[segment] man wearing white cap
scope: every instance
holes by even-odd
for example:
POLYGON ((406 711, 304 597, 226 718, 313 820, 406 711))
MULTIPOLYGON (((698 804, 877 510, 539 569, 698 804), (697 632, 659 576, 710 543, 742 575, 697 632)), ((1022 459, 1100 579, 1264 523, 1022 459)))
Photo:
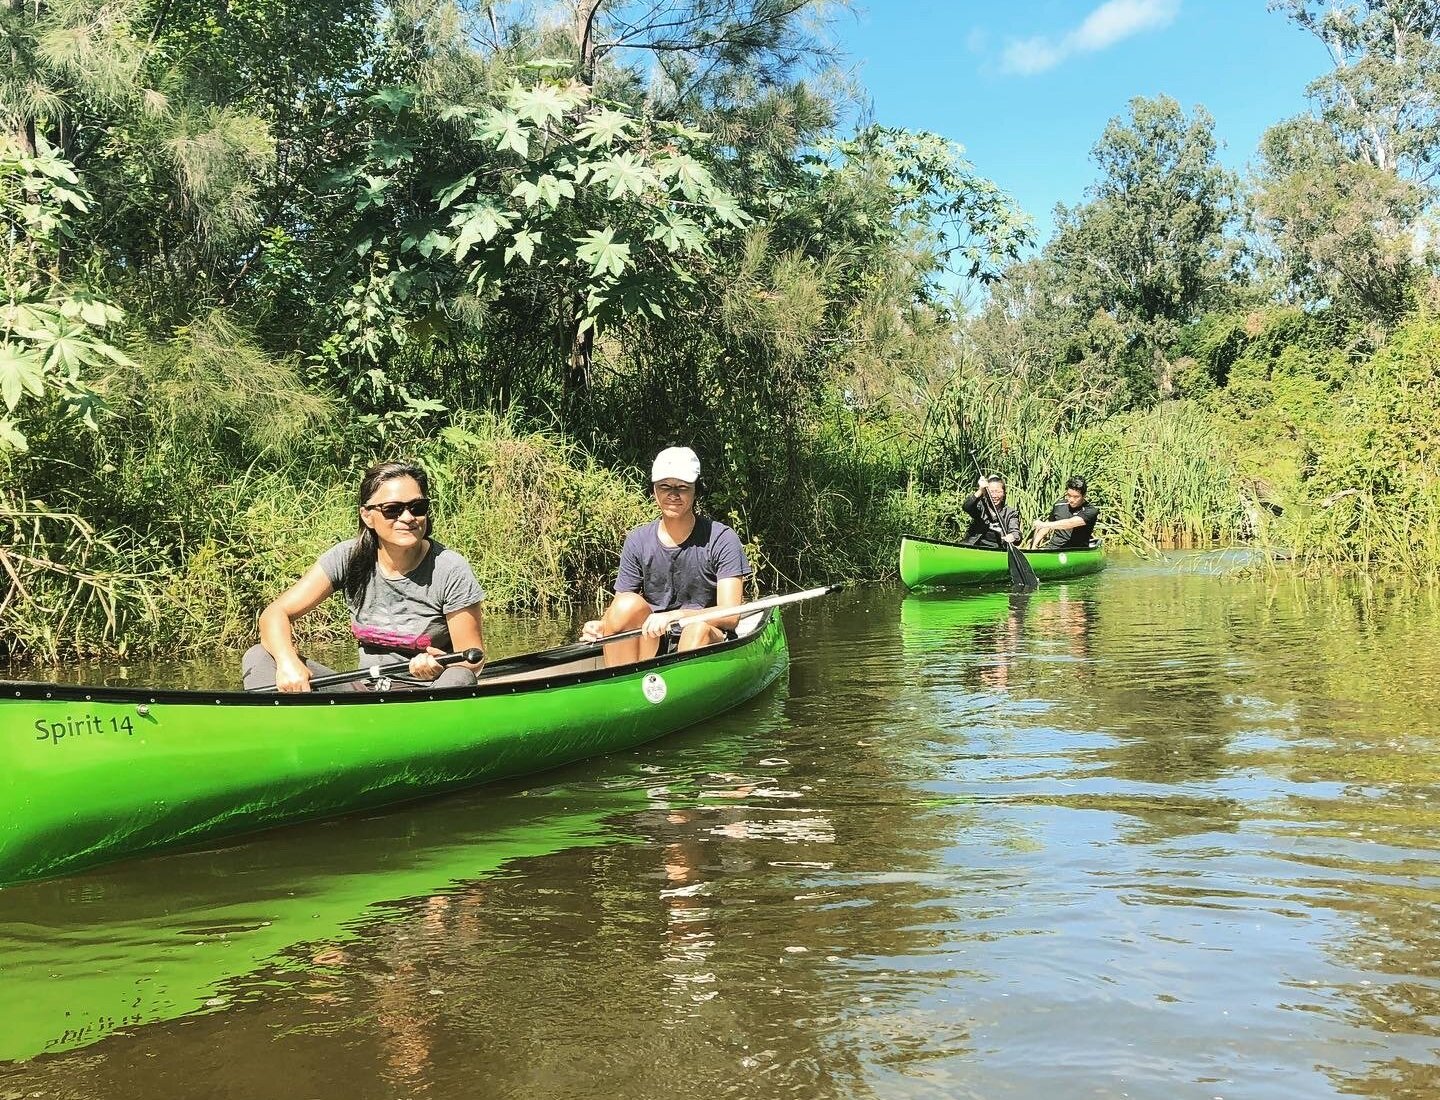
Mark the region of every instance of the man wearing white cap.
MULTIPOLYGON (((614 599, 601 619, 587 622, 581 636, 586 641, 641 628, 644 635, 605 646, 605 664, 611 666, 647 659, 659 653, 662 642, 668 643, 671 623, 696 610, 737 606, 743 602, 745 582, 752 572, 739 538, 729 526, 698 514, 695 505, 701 462, 689 447, 669 447, 659 453, 652 464, 652 490, 661 518, 629 531, 623 546, 614 599)), ((735 619, 719 619, 685 626, 673 648, 682 652, 720 641, 737 625, 735 619)))

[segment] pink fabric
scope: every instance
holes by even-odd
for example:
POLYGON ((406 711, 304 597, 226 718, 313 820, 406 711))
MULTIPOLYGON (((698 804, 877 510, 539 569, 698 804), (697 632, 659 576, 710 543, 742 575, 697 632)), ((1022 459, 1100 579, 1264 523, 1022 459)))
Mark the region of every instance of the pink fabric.
POLYGON ((418 653, 425 651, 433 644, 429 634, 407 634, 377 627, 352 624, 352 632, 361 645, 374 650, 406 650, 418 653))

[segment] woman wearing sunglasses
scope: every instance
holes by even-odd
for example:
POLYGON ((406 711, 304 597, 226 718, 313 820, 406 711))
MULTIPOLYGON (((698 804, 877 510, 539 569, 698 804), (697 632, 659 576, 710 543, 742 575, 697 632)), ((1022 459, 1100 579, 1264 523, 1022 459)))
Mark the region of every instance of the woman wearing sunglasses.
POLYGON ((737 606, 743 602, 745 582, 752 572, 742 545, 734 529, 698 513, 695 505, 701 466, 693 449, 673 446, 660 452, 652 466, 652 490, 660 518, 629 531, 622 550, 614 597, 602 619, 586 622, 581 637, 586 642, 630 630, 643 629, 643 636, 605 646, 604 657, 607 667, 647 659, 672 647, 682 652, 723 640, 736 626, 735 618, 688 624, 678 636, 671 635, 671 626, 686 614, 705 609, 737 606))
MULTIPOLYGON (((308 692, 312 677, 331 674, 332 670, 300 656, 294 642, 292 624, 341 591, 350 611, 351 629, 359 645, 360 666, 409 659, 409 676, 393 679, 391 686, 398 688, 465 686, 473 683, 480 665, 454 664, 444 668, 436 661, 437 655, 483 646, 481 603, 485 595, 466 559, 431 537, 427 475, 421 467, 407 462, 383 462, 371 467, 360 482, 357 536, 326 551, 298 581, 265 608, 259 619, 260 643, 248 650, 243 662, 245 688, 253 689, 274 684, 279 691, 308 692)), ((337 690, 352 690, 354 685, 340 685, 337 690)))

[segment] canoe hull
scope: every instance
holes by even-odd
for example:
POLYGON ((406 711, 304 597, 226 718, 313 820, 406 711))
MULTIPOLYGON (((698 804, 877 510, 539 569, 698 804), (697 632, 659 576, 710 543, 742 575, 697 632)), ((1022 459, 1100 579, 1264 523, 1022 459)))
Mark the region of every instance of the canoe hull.
POLYGON ((49 875, 162 847, 253 831, 300 820, 333 816, 535 772, 636 746, 722 712, 754 696, 781 676, 789 657, 780 618, 772 611, 751 635, 694 653, 674 655, 615 670, 598 668, 450 691, 283 696, 5 684, 0 687, 0 884, 49 875))
MULTIPOLYGON (((900 576, 909 588, 962 586, 989 584, 1008 581, 1008 552, 1001 550, 986 550, 910 536, 902 537, 900 551, 900 576)), ((1105 555, 1102 547, 1081 550, 1027 550, 1022 552, 1040 580, 1061 580, 1097 572, 1105 567, 1105 555)))

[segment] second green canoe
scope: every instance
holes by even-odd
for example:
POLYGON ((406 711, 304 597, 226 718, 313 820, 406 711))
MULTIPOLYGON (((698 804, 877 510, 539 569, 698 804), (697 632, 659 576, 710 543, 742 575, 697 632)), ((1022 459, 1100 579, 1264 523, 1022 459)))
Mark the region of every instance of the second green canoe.
MULTIPOLYGON (((1003 582, 1009 578, 1008 553, 1003 550, 992 550, 954 544, 912 536, 903 536, 900 549, 900 576, 909 588, 975 585, 1003 582)), ((1042 549, 1022 551, 1040 580, 1058 580, 1089 574, 1105 568, 1104 548, 1097 544, 1090 548, 1079 550, 1052 550, 1042 549)))

